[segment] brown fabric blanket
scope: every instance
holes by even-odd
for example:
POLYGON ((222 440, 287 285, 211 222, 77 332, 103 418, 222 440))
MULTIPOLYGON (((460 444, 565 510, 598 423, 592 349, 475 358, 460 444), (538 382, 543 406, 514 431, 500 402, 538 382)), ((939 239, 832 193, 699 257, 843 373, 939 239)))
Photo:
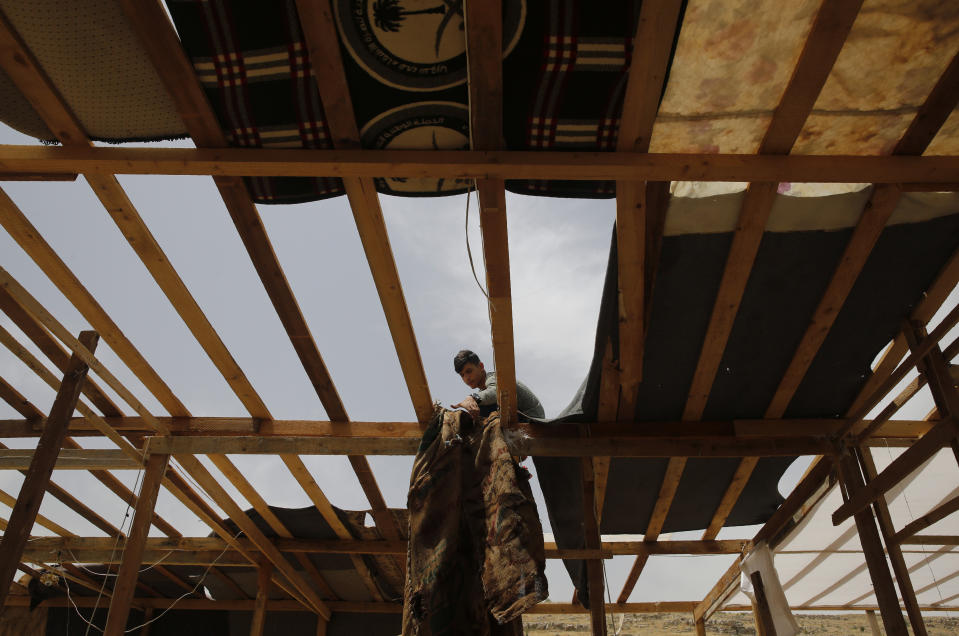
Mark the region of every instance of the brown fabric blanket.
POLYGON ((408 499, 410 526, 407 579, 404 598, 403 636, 494 635, 522 633, 521 616, 524 611, 548 596, 542 529, 528 481, 529 473, 513 461, 496 412, 476 426, 465 413, 438 408, 423 438, 413 468, 408 499))

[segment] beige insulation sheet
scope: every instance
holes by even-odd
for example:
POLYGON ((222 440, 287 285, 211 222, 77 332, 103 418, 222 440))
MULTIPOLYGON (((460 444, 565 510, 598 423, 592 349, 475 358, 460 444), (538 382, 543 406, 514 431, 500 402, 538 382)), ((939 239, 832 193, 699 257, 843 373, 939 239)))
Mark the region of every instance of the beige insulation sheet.
MULTIPOLYGON (((185 129, 151 62, 137 40, 116 0, 0 0, 0 8, 91 137, 110 140, 158 139, 185 136, 185 129)), ((0 119, 16 130, 38 137, 49 139, 49 132, 39 126, 36 114, 23 110, 23 97, 10 95, 11 91, 0 79, 0 119)))
MULTIPOLYGON (((652 135, 650 152, 692 152, 755 153, 794 70, 820 4, 819 0, 689 0, 665 94, 652 135)), ((792 153, 870 155, 890 153, 959 48, 959 3, 936 0, 866 0, 792 153)), ((928 154, 954 154, 959 146, 959 122, 954 115, 936 138, 928 154)))

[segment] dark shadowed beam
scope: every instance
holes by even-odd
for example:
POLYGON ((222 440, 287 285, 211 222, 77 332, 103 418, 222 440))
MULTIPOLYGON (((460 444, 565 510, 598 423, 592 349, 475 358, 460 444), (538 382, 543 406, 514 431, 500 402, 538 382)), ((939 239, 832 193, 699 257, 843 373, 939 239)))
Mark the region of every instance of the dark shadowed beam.
MULTIPOLYGON (((497 374, 498 403, 503 425, 508 427, 517 421, 515 359, 505 192, 505 181, 501 178, 477 180, 483 249, 489 298, 489 315, 495 367, 497 374)), ((466 0, 465 16, 469 89, 471 149, 487 151, 503 149, 502 0, 466 0)))
MULTIPOLYGON (((387 321, 418 420, 425 424, 432 414, 432 400, 421 357, 393 255, 378 196, 371 177, 343 180, 371 272, 387 321)), ((296 4, 324 112, 334 148, 348 149, 360 147, 360 138, 342 61, 339 40, 329 3, 312 0, 298 0, 296 4)))
MULTIPOLYGON (((78 356, 73 356, 47 419, 44 432, 38 443, 32 460, 7 526, 0 543, 0 606, 6 597, 38 512, 64 439, 67 434, 67 426, 80 395, 81 387, 89 368, 78 356)), ((95 349, 99 338, 96 332, 88 331, 80 333, 80 341, 88 349, 95 349)))
POLYGON ((125 543, 123 559, 114 584, 113 594, 104 631, 104 636, 122 636, 126 627, 129 611, 133 598, 144 549, 156 502, 169 459, 169 455, 151 455, 147 461, 142 485, 130 530, 125 543))

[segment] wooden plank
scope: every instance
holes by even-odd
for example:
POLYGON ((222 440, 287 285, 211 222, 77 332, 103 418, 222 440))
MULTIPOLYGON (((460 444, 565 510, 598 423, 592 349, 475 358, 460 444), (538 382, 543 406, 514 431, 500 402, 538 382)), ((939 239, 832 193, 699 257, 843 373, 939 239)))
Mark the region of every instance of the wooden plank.
POLYGON ((199 344, 248 412, 255 418, 272 419, 270 412, 176 271, 115 177, 98 175, 84 175, 87 181, 116 225, 199 344))
POLYGON ((41 411, 4 379, 0 377, 0 398, 22 415, 29 420, 38 421, 42 420, 46 415, 41 411))
POLYGON ((959 431, 954 420, 948 419, 941 421, 929 432, 895 459, 880 473, 861 488, 857 488, 847 501, 832 514, 833 525, 838 525, 854 514, 865 509, 877 499, 894 487, 925 462, 943 446, 955 438, 959 431))
POLYGON ((646 184, 641 182, 618 181, 616 185, 616 223, 618 300, 619 308, 618 317, 620 384, 621 395, 628 397, 631 403, 635 402, 634 395, 642 378, 643 355, 645 338, 646 238, 646 184))
POLYGON ((266 561, 258 565, 257 574, 257 591, 254 605, 250 631, 250 636, 262 636, 265 627, 267 606, 271 585, 271 579, 273 568, 272 564, 266 561))
POLYGON ((741 562, 741 558, 737 558, 730 566, 706 595, 695 607, 693 611, 695 621, 706 620, 716 611, 716 607, 719 605, 728 597, 732 590, 732 586, 739 581, 741 571, 740 566, 741 562))
POLYGON ((949 516, 959 510, 959 496, 955 496, 944 503, 938 506, 928 513, 917 518, 913 521, 905 526, 892 537, 892 542, 896 544, 904 543, 918 532, 949 516))
MULTIPOLYGON (((343 180, 344 185, 379 297, 387 320, 407 386, 419 421, 425 424, 433 413, 432 400, 422 361, 403 292, 373 179, 368 177, 343 180)), ((297 8, 324 111, 334 148, 360 148, 360 139, 342 61, 338 37, 330 6, 325 3, 297 0, 297 8)))
POLYGON ((776 631, 765 589, 760 572, 756 571, 750 575, 750 580, 752 584, 755 600, 753 607, 757 631, 758 636, 776 636, 776 631))
POLYGON ((959 181, 959 169, 951 156, 887 156, 705 154, 606 152, 439 150, 336 150, 252 148, 138 148, 116 147, 69 148, 5 145, 0 150, 0 175, 25 171, 59 173, 183 175, 209 175, 217 177, 352 177, 478 179, 642 180, 657 182, 676 180, 710 181, 850 183, 927 184, 953 184, 959 181))
POLYGON ((683 413, 683 420, 697 420, 701 418, 747 284, 777 190, 777 183, 751 183, 747 188, 739 218, 705 336, 683 413))
MULTIPOLYGON (((591 458, 584 456, 581 460, 583 504, 583 521, 584 544, 587 549, 594 550, 601 548, 601 538, 599 525, 596 514, 595 489, 594 476, 591 458)), ((604 594, 605 590, 604 571, 602 561, 595 559, 586 560, 588 593, 588 604, 591 621, 591 631, 594 636, 605 636, 607 632, 606 628, 604 594)))
MULTIPOLYGON (((13 322, 62 373, 68 365, 70 355, 35 319, 22 309, 4 289, 0 288, 0 308, 13 322)), ((119 408, 100 388, 93 379, 88 377, 84 384, 83 393, 101 412, 106 417, 118 417, 124 415, 119 408)))
MULTIPOLYGON (((656 541, 668 515, 669 509, 677 491, 687 461, 686 457, 671 456, 666 469, 659 493, 644 534, 644 541, 656 541)), ((622 590, 618 598, 618 602, 625 602, 629 597, 648 559, 646 555, 640 554, 633 565, 622 590)))
MULTIPOLYGON (((907 632, 890 572, 887 565, 884 550, 871 511, 861 508, 855 515, 855 521, 875 594, 880 607, 886 633, 892 636, 905 636, 907 632)), ((864 485, 853 455, 846 453, 839 458, 839 468, 846 495, 850 500, 863 490, 864 485)))
MULTIPOLYGON (((117 355, 172 416, 190 416, 189 412, 126 337, 105 311, 69 269, 52 248, 6 194, 0 189, 0 223, 17 244, 27 253, 54 284, 72 303, 94 329, 98 332, 117 355)), ((6 290, 23 309, 36 318, 40 318, 31 308, 24 305, 23 298, 4 283, 6 290)), ((91 365, 106 382, 105 377, 91 365)))
MULTIPOLYGON (((113 538, 122 534, 120 530, 101 516, 94 510, 79 500, 57 484, 52 479, 47 483, 46 492, 53 496, 94 526, 113 538)), ((71 447, 67 442, 71 438, 66 438, 61 448, 61 454, 71 447)), ((0 453, 5 453, 11 449, 0 443, 0 453)), ((21 470, 22 475, 26 476, 26 470, 21 470)), ((13 503, 7 503, 11 508, 13 507, 13 503)), ((33 451, 23 451, 29 453, 33 451)))
MULTIPOLYGON (((923 324, 930 322, 933 317, 959 282, 959 249, 949 259, 910 316, 911 320, 916 320, 923 324)), ((846 414, 855 413, 862 407, 865 401, 888 376, 895 370, 896 366, 909 349, 904 335, 899 333, 891 345, 883 355, 866 384, 846 414)))
MULTIPOLYGON (((38 442, 5 531, 0 542, 0 607, 7 595, 22 553, 25 547, 40 507, 45 489, 49 481, 63 441, 67 433, 67 424, 79 397, 82 384, 89 369, 78 356, 74 356, 49 413, 44 432, 38 442)), ((89 349, 95 349, 99 338, 96 332, 86 331, 80 334, 81 342, 89 349)))
POLYGON ((263 554, 292 585, 295 590, 306 600, 312 610, 328 618, 330 614, 330 609, 257 526, 253 523, 201 463, 193 455, 181 455, 176 460, 213 499, 217 504, 243 532, 260 550, 263 554))
MULTIPOLYGON (((820 436, 766 438, 658 437, 625 434, 621 435, 584 438, 531 438, 511 440, 511 450, 518 455, 553 457, 590 457, 594 456, 617 457, 736 457, 810 455, 830 454, 833 448, 820 436)), ((282 437, 210 436, 165 436, 148 438, 147 447, 150 451, 175 454, 257 454, 346 455, 350 457, 365 455, 415 455, 419 442, 409 438, 290 436, 282 437)), ((653 526, 662 524, 667 512, 662 505, 654 512, 653 526)), ((676 474, 674 483, 665 485, 663 492, 669 494, 676 489, 680 475, 676 474)), ((667 471, 671 476, 681 469, 678 459, 667 471)))
POLYGON ((868 202, 839 261, 837 267, 785 372, 765 413, 765 417, 781 417, 785 411, 835 321, 886 224, 901 197, 901 190, 895 186, 875 186, 868 202))
MULTIPOLYGON (((806 436, 825 437, 837 434, 852 419, 834 418, 792 418, 788 419, 722 420, 697 422, 669 421, 644 421, 641 429, 627 422, 604 421, 584 423, 596 437, 659 438, 696 438, 726 440, 801 438, 806 436)), ((157 417, 158 421, 176 437, 228 436, 289 437, 377 438, 390 439, 404 438, 420 440, 422 429, 418 422, 332 422, 328 420, 275 420, 263 423, 248 417, 199 417, 181 418, 157 417)), ((874 441, 894 444, 909 443, 918 439, 935 425, 938 421, 897 419, 883 422, 878 427, 874 441)), ((533 439, 578 438, 580 425, 555 424, 546 426, 525 423, 524 428, 533 439)), ((146 435, 153 431, 140 416, 101 418, 108 427, 126 434, 146 435)), ((40 431, 26 419, 0 420, 0 437, 38 437, 40 431)), ((87 417, 70 419, 71 434, 80 437, 98 430, 87 417)))
MULTIPOLYGON (((36 523, 54 533, 63 537, 76 537, 78 536, 38 512, 36 518, 36 523)), ((16 498, 0 489, 0 503, 4 504, 12 509, 16 503, 16 498)), ((2 530, 6 533, 7 522, 5 521, 2 530)), ((24 554, 28 551, 30 546, 26 547, 24 554)), ((110 537, 109 542, 114 540, 110 537)))
POLYGON ((0 66, 17 87, 22 95, 32 104, 35 111, 55 136, 65 143, 83 143, 88 140, 82 125, 72 112, 66 107, 53 85, 4 14, 0 11, 0 66))
POLYGON ((126 627, 130 606, 133 599, 145 544, 153 517, 156 502, 169 459, 169 455, 151 455, 147 460, 142 484, 132 522, 124 547, 124 557, 114 584, 113 594, 104 631, 104 636, 123 636, 126 627))
MULTIPOLYGON (((212 454, 207 456, 211 461, 260 515, 278 536, 286 538, 292 538, 292 534, 279 519, 258 492, 229 459, 225 454, 212 454)), ((303 569, 308 572, 312 581, 323 595, 329 598, 335 599, 339 597, 329 585, 325 579, 307 555, 298 553, 294 556, 303 569)))
MULTIPOLYGON (((959 305, 948 313, 926 339, 922 341, 910 355, 906 357, 886 379, 882 381, 872 394, 867 399, 862 401, 860 407, 854 412, 847 413, 847 420, 837 437, 844 437, 857 428, 866 416, 909 372, 927 353, 933 349, 947 332, 959 322, 959 305)), ((861 440, 868 434, 864 432, 857 435, 857 439, 861 440)))
MULTIPOLYGON (((65 344, 69 349, 96 373, 153 428, 163 433, 168 432, 124 385, 81 343, 75 338, 30 294, 4 269, 0 266, 0 286, 10 294, 18 304, 65 344)), ((0 193, 0 209, 2 206, 2 193, 0 193)), ((178 415, 172 411, 170 415, 178 415)), ((184 416, 190 416, 185 411, 184 416)))
MULTIPOLYGON (((62 449, 53 468, 57 470, 138 470, 141 465, 127 456, 123 451, 112 449, 62 449)), ((34 454, 34 450, 8 449, 0 451, 0 470, 28 470, 34 454)))
MULTIPOLYGON (((895 528, 885 497, 880 497, 874 504, 874 509, 878 525, 900 594, 903 604, 906 608, 912 631, 915 636, 927 636, 927 631, 921 613, 909 572, 900 547, 894 540, 895 528)), ((860 450, 856 455, 861 465, 866 479, 871 480, 875 478, 877 471, 872 456, 868 450, 860 450)))
POLYGON ((959 54, 956 54, 911 122, 909 127, 894 149, 892 154, 909 155, 921 155, 926 149, 959 102, 959 54))
POLYGON ((718 534, 746 486, 758 462, 759 457, 751 457, 742 459, 713 516, 712 520, 702 536, 704 540, 714 539, 718 534))

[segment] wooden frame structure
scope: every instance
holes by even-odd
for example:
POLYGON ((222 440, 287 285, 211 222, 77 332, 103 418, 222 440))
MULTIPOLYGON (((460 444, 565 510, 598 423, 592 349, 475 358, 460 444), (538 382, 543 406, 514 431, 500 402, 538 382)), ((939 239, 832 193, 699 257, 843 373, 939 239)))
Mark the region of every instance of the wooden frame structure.
MULTIPOLYGON (((862 0, 825 1, 756 155, 660 155, 647 153, 681 2, 643 3, 628 80, 619 145, 614 153, 509 152, 502 149, 502 70, 491 53, 501 48, 500 2, 466 2, 473 140, 472 151, 362 151, 328 3, 308 0, 296 1, 334 142, 334 150, 227 149, 227 142, 160 4, 121 0, 131 26, 141 38, 197 149, 97 148, 8 21, 0 14, 0 65, 60 140, 62 147, 0 146, 0 179, 70 179, 82 174, 169 301, 249 413, 247 418, 194 418, 10 198, 0 191, 0 223, 172 417, 156 417, 95 357, 90 336, 74 337, 1 266, 0 308, 65 375, 62 383, 11 334, 0 331, 1 342, 52 387, 70 396, 82 390, 77 407, 84 417, 70 420, 60 405, 47 416, 0 377, 0 397, 24 417, 0 423, 0 437, 39 438, 57 425, 67 437, 56 444, 55 469, 88 470, 135 511, 132 527, 125 535, 44 475, 29 481, 17 502, 49 492, 112 537, 125 537, 125 549, 111 552, 108 539, 76 536, 44 517, 16 512, 4 526, 0 574, 55 560, 80 585, 98 586, 61 555, 67 549, 78 563, 119 564, 105 633, 122 634, 130 606, 161 609, 173 603, 168 597, 137 595, 136 569, 170 550, 169 564, 257 566, 261 588, 255 599, 233 601, 181 600, 179 609, 254 609, 260 629, 264 611, 308 610, 317 614, 320 631, 335 611, 398 612, 400 606, 384 601, 360 554, 403 555, 405 544, 365 457, 414 454, 432 399, 373 181, 374 176, 445 176, 478 181, 494 350, 505 422, 515 417, 515 371, 504 178, 616 179, 621 325, 625 334, 620 359, 604 361, 599 421, 584 428, 531 429, 523 454, 582 457, 587 544, 583 551, 548 548, 548 558, 584 558, 588 562, 593 634, 605 634, 604 612, 691 611, 700 634, 739 580, 738 560, 702 600, 665 603, 627 602, 648 560, 660 554, 738 554, 755 542, 781 543, 833 483, 841 483, 847 501, 834 516, 837 522, 854 515, 879 605, 806 606, 819 609, 880 609, 888 634, 906 633, 897 597, 901 595, 915 634, 926 633, 901 552, 920 531, 959 509, 955 496, 902 529, 893 526, 883 497, 939 449, 951 445, 959 457, 959 400, 949 368, 959 343, 938 344, 959 318, 955 309, 928 335, 924 329, 959 281, 959 254, 954 255, 885 354, 845 420, 790 420, 782 417, 904 190, 954 190, 959 182, 959 158, 920 156, 959 101, 959 62, 954 59, 890 157, 846 157, 789 155, 861 8, 862 0), (241 176, 341 176, 418 420, 414 422, 351 422, 241 176), (877 184, 763 420, 708 422, 701 418, 781 180, 828 182, 869 182, 877 184), (119 184, 116 174, 195 174, 212 176, 267 293, 330 421, 275 421, 119 184), (671 180, 749 181, 738 223, 682 420, 629 427, 641 378, 645 327, 671 180), (671 459, 647 533, 642 542, 603 542, 599 528, 610 457, 665 457, 671 459), (752 542, 715 540, 761 456, 817 455, 818 461, 752 542), (276 454, 340 539, 322 542, 294 538, 226 454, 276 454), (737 457, 741 463, 700 541, 658 540, 687 462, 691 456, 737 457), (346 454, 366 496, 382 541, 355 541, 300 457, 311 454, 346 454), (348 553, 376 602, 341 602, 305 553, 348 553), (163 487, 206 523, 219 538, 184 537, 152 509, 163 487), (636 555, 635 564, 615 603, 604 605, 601 560, 618 554, 636 555), (927 383, 938 406, 933 418, 915 422, 889 419, 927 383), (224 478, 246 498, 281 538, 270 539, 252 523, 222 484, 224 478), (909 447, 892 465, 877 473, 865 448, 877 443, 909 447), (136 495, 105 471, 146 467, 144 485, 136 495), (914 367, 921 376, 872 420, 864 419, 914 367), (28 534, 33 518, 60 536, 7 546, 7 537, 28 534), (94 381, 70 374, 78 365, 89 369, 136 413, 128 416, 94 381), (81 450, 73 437, 102 436, 116 444, 113 450, 81 450), (194 487, 202 489, 246 536, 237 540, 194 487), (267 600, 266 590, 275 584, 286 600, 267 600), (206 455, 223 476, 215 476, 196 456, 206 455), (167 538, 147 539, 150 524, 167 538)), ((0 469, 31 469, 41 452, 0 451, 0 469)), ((577 604, 552 604, 533 611, 577 612, 577 604)), ((193 587, 167 570, 168 578, 187 591, 193 587)), ((955 536, 928 540, 954 546, 955 536)))

